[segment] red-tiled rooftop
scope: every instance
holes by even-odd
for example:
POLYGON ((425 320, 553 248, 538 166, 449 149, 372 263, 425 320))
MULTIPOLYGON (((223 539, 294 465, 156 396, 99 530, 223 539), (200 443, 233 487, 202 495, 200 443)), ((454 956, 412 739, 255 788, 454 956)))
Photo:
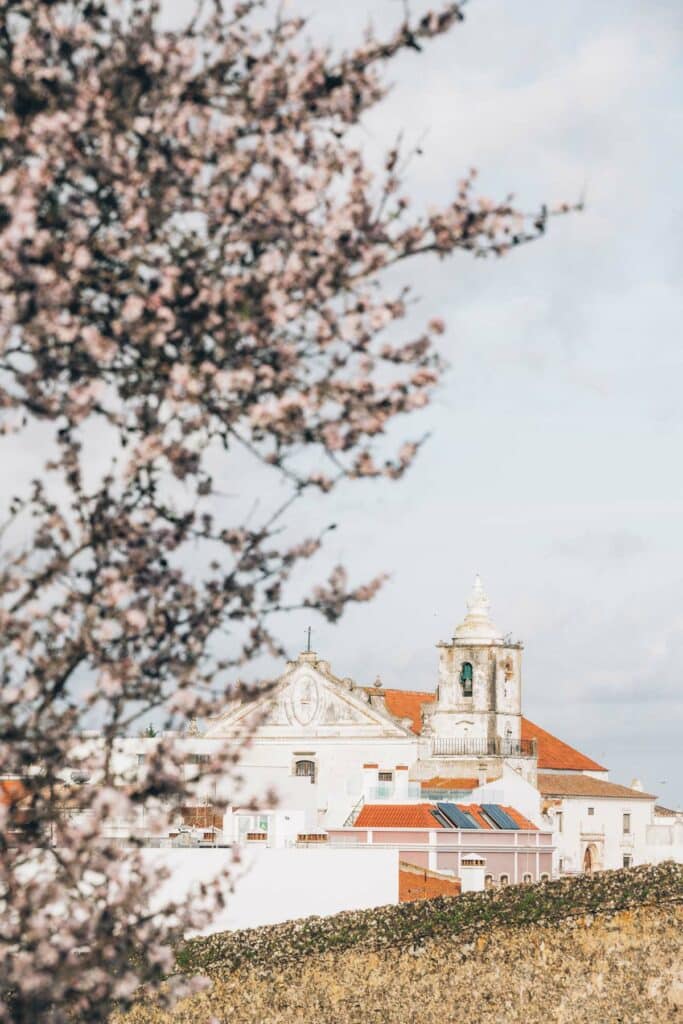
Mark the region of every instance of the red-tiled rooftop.
POLYGON ((437 776, 425 780, 421 780, 421 789, 431 789, 460 790, 464 791, 471 790, 477 787, 478 783, 475 778, 449 777, 437 776))
POLYGON ((578 773, 544 773, 539 772, 537 786, 543 796, 582 796, 655 800, 655 796, 645 792, 578 773))
POLYGON ((604 767, 524 717, 522 721, 521 735, 522 741, 536 739, 538 751, 538 768, 571 771, 607 771, 604 767))
MULTIPOLYGON (((355 828, 382 828, 405 829, 419 828, 438 829, 448 828, 434 814, 437 808, 435 803, 422 803, 418 804, 368 804, 364 805, 354 823, 355 828)), ((473 819, 479 829, 496 831, 480 805, 459 803, 453 805, 473 819)), ((520 829, 538 831, 533 823, 514 808, 503 805, 495 805, 511 817, 520 829)))
MULTIPOLYGON (((538 769, 550 769, 568 771, 607 771, 604 767, 526 718, 522 717, 521 724, 521 740, 536 739, 538 751, 538 769)), ((422 730, 422 709, 425 704, 433 703, 436 698, 435 693, 408 690, 386 689, 383 692, 387 710, 394 716, 400 719, 409 719, 413 733, 420 734, 422 730)))
POLYGON ((422 730, 421 712, 423 704, 435 702, 435 694, 425 692, 394 689, 384 689, 382 692, 385 699, 385 705, 390 714, 400 719, 411 719, 411 730, 419 735, 422 730))
POLYGON ((368 804, 364 805, 354 823, 354 827, 395 828, 442 828, 441 824, 437 821, 432 812, 434 805, 429 803, 422 804, 385 804, 376 805, 368 804))
POLYGON ((514 808, 505 805, 501 805, 502 809, 518 824, 521 829, 538 831, 537 826, 534 825, 532 821, 527 818, 514 808))

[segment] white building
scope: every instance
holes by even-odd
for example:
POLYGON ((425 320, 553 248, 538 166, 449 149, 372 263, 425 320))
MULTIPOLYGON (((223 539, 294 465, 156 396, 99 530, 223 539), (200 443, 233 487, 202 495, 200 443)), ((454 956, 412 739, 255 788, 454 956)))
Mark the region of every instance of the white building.
MULTIPOLYGON (((477 577, 463 622, 455 628, 452 639, 439 645, 439 662, 434 691, 408 691, 384 688, 379 681, 368 687, 335 674, 328 663, 310 649, 289 663, 276 688, 251 704, 232 704, 199 735, 195 729, 178 738, 197 783, 197 806, 206 809, 214 800, 231 800, 220 840, 275 848, 314 843, 327 830, 352 826, 364 804, 391 803, 407 804, 443 800, 501 804, 515 808, 543 830, 553 829, 554 873, 613 868, 674 857, 683 861, 683 817, 655 807, 655 797, 636 787, 615 786, 602 766, 525 718, 522 713, 522 644, 506 637, 492 624, 487 596, 477 577), (202 778, 202 765, 218 745, 242 740, 250 737, 239 762, 244 788, 236 795, 202 778), (253 809, 253 800, 274 789, 278 803, 253 809)), ((122 740, 117 759, 121 775, 143 769, 156 741, 142 738, 122 740)))
POLYGON ((556 851, 555 870, 561 874, 636 866, 649 861, 648 831, 654 824, 655 796, 643 792, 641 788, 626 787, 580 772, 569 773, 559 772, 552 773, 538 772, 538 787, 543 799, 542 809, 552 824, 556 851))

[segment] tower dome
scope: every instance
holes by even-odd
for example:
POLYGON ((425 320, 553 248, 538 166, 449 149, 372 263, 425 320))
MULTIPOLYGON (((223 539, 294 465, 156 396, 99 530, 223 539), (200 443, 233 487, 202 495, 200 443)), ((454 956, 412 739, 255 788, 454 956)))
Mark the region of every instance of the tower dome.
POLYGON ((454 641, 469 644, 497 642, 502 640, 502 634, 496 629, 489 616, 490 603, 484 589, 479 575, 477 575, 469 598, 467 602, 467 615, 461 624, 456 627, 454 634, 454 641))

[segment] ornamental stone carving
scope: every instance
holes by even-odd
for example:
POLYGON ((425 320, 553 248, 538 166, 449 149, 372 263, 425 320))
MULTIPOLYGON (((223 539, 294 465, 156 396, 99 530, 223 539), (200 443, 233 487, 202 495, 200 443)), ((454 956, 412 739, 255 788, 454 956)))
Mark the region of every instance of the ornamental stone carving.
POLYGON ((291 709, 294 720, 301 726, 308 726, 317 718, 320 702, 320 695, 317 681, 313 676, 303 675, 295 682, 290 691, 291 709))

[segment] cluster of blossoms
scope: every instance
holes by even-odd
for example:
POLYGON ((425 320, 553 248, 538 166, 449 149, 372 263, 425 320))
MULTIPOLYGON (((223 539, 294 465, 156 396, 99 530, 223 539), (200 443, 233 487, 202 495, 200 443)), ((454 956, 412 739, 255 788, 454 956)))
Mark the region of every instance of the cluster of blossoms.
MULTIPOLYGON (((348 133, 385 92, 380 69, 399 52, 445 32, 463 17, 456 2, 339 57, 302 41, 303 21, 278 14, 266 28, 258 2, 193 4, 184 29, 165 30, 154 0, 5 0, 0 7, 0 428, 7 439, 36 422, 53 430, 54 454, 29 493, 16 499, 10 513, 30 542, 5 552, 0 571, 0 774, 22 778, 21 829, 10 804, 0 822, 0 1020, 104 1019, 115 1001, 125 1006, 139 981, 155 982, 170 967, 170 944, 197 919, 187 905, 152 914, 148 897, 156 886, 139 857, 103 841, 102 822, 154 798, 162 807, 187 800, 185 777, 170 742, 158 741, 153 767, 122 786, 111 758, 116 741, 154 709, 170 730, 182 719, 214 715, 226 698, 227 672, 264 651, 281 652, 267 619, 293 604, 285 594, 294 568, 319 550, 322 534, 284 547, 278 534, 287 507, 308 490, 328 493, 343 479, 402 476, 421 442, 388 437, 396 418, 426 406, 444 368, 433 344, 445 325, 433 318, 416 338, 395 341, 408 290, 388 291, 382 271, 419 254, 499 254, 544 232, 547 214, 524 218, 508 199, 498 203, 474 197, 474 174, 467 175, 448 205, 423 217, 411 214, 401 187, 399 151, 388 152, 382 173, 373 176, 348 133), (287 499, 259 522, 226 522, 210 470, 240 451, 284 479, 287 499), (102 729, 97 785, 81 791, 76 825, 63 784, 64 767, 74 763, 78 731, 95 719, 102 729), (95 484, 85 464, 84 441, 94 428, 105 431, 102 460, 95 484), (216 638, 228 633, 228 654, 220 658, 216 638)), ((382 579, 353 588, 340 567, 301 603, 335 620, 348 602, 370 600, 382 579)), ((194 905, 204 912, 221 888, 204 886, 194 905)), ((231 772, 238 756, 230 749, 210 769, 231 772)))

